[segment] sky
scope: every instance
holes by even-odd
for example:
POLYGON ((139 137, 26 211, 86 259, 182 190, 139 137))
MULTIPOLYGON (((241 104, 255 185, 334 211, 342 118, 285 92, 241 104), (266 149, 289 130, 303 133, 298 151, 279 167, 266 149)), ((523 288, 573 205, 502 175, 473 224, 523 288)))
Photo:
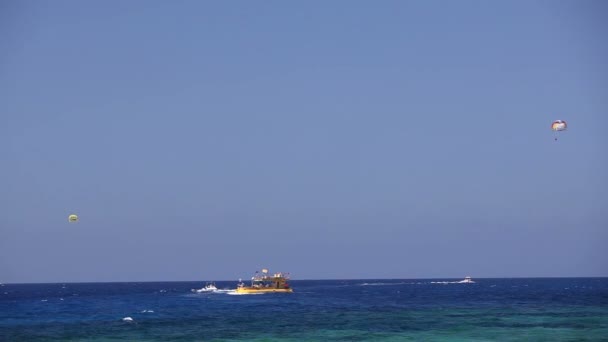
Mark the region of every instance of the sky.
POLYGON ((293 279, 544 277, 608 276, 608 140, 604 121, 608 110, 608 3, 600 0, 560 1, 194 1, 25 1, 0 1, 0 283, 55 282, 239 280, 262 268, 291 273, 293 279), (555 134, 549 127, 555 119, 567 120, 569 130, 555 134), (71 213, 80 215, 78 223, 67 223, 71 213))

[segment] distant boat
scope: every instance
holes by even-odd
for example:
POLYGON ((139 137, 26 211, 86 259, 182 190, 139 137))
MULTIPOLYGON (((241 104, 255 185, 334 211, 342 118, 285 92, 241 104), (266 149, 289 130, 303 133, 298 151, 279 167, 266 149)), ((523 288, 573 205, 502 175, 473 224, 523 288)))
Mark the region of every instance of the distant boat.
POLYGON ((251 286, 246 286, 243 282, 239 283, 235 292, 238 294, 247 294, 270 293, 291 293, 293 290, 288 283, 290 277, 286 274, 280 273, 276 273, 270 276, 267 269, 263 269, 262 274, 256 273, 251 280, 251 286))
POLYGON ((466 276, 465 279, 462 280, 457 282, 458 283, 475 283, 471 278, 470 276, 466 276))
POLYGON ((218 290, 214 282, 207 282, 205 286, 203 288, 199 289, 194 289, 191 291, 198 293, 210 292, 214 292, 218 290))

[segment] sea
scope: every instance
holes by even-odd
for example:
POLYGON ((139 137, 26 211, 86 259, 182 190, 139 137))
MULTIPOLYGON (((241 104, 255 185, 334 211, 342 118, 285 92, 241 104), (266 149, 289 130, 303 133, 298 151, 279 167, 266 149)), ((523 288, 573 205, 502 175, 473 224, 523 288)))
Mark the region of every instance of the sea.
POLYGON ((229 290, 236 288, 237 281, 216 281, 217 287, 226 291, 214 293, 196 293, 191 290, 203 287, 205 282, 56 283, 50 284, 0 284, 0 341, 15 341, 608 341, 608 278, 515 278, 511 279, 474 279, 475 283, 468 284, 458 283, 459 279, 375 279, 353 280, 291 280, 294 293, 237 295, 229 290))

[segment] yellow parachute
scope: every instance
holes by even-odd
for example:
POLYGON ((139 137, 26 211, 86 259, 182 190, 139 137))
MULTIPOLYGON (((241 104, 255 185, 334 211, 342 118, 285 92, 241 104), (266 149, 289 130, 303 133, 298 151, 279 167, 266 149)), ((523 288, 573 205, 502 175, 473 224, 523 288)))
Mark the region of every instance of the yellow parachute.
POLYGON ((77 222, 78 220, 78 216, 74 214, 72 214, 68 216, 68 220, 70 223, 77 222))
POLYGON ((557 120, 552 123, 551 128, 554 131, 562 131, 567 129, 567 124, 565 121, 561 120, 557 120))
MULTIPOLYGON (((567 129, 567 124, 565 121, 561 120, 555 120, 557 121, 553 121, 551 125, 551 129, 555 132, 564 131, 567 129)), ((557 136, 555 136, 555 140, 557 141, 557 136)))

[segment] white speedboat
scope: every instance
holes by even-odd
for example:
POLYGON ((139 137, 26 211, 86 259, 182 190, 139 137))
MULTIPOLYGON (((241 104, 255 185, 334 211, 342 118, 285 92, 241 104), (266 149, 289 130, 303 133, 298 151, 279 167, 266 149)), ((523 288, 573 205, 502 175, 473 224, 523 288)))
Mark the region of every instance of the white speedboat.
POLYGON ((466 276, 464 280, 458 281, 458 283, 475 283, 471 278, 470 276, 466 276))
POLYGON ((203 288, 199 289, 193 289, 193 292, 199 293, 208 292, 214 292, 218 290, 214 283, 212 282, 207 282, 205 286, 203 288))

